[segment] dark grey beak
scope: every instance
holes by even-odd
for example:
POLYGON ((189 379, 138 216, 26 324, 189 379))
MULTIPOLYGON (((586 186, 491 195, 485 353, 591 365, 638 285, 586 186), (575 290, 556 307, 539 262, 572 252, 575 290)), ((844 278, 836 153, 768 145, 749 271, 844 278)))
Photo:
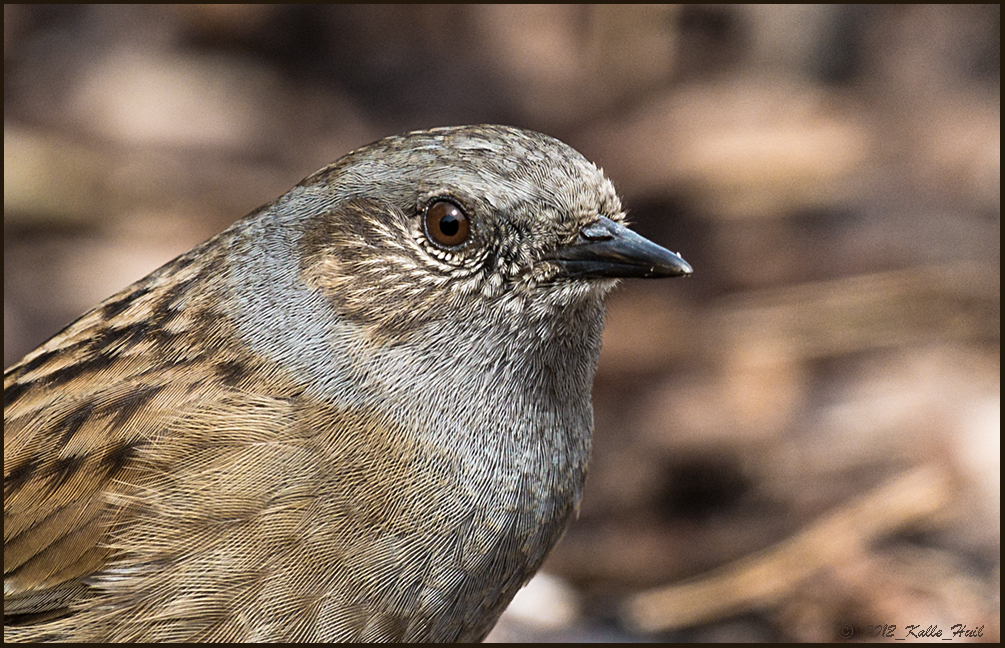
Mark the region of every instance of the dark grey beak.
POLYGON ((560 276, 574 278, 625 278, 634 277, 649 278, 687 276, 693 272, 691 266, 679 256, 606 217, 601 216, 598 220, 584 227, 574 241, 560 248, 548 259, 563 268, 560 276))

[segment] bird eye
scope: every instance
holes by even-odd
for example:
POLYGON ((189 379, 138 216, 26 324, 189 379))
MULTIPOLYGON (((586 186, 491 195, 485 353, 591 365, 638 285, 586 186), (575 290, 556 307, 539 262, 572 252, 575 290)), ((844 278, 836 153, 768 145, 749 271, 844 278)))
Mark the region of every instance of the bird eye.
POLYGON ((456 247, 464 243, 469 238, 470 230, 469 219, 463 210, 453 202, 441 199, 431 202, 427 207, 425 213, 425 229, 427 237, 436 244, 442 247, 456 247))

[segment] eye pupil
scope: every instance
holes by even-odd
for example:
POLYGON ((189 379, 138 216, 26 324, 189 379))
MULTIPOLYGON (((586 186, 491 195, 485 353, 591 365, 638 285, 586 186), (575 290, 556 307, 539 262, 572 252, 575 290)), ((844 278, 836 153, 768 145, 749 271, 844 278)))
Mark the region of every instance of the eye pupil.
POLYGON ((448 214, 441 219, 439 223, 440 231, 448 237, 452 237, 456 235, 460 228, 460 221, 452 214, 448 214))
POLYGON ((467 240, 470 233, 469 219, 461 207, 451 201, 442 199, 431 202, 425 212, 425 228, 427 237, 434 243, 441 247, 456 247, 462 244, 467 240))

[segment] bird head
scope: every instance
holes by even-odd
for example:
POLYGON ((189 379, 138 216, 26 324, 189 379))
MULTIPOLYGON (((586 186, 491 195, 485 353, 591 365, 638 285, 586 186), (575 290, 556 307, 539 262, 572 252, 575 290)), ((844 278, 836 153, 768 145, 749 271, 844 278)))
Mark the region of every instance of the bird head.
POLYGON ((534 312, 546 313, 602 299, 620 277, 687 275, 691 269, 681 258, 625 228, 622 206, 611 181, 594 165, 569 146, 549 136, 510 127, 485 125, 434 129, 388 138, 357 150, 310 177, 286 198, 296 204, 288 211, 307 215, 300 243, 304 281, 325 293, 342 316, 385 331, 405 331, 447 315, 534 312))

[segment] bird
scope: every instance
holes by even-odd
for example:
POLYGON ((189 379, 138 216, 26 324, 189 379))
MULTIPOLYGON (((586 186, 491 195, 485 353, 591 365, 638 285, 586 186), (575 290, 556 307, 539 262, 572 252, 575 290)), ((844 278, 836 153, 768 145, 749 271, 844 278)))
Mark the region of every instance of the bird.
POLYGON ((102 302, 4 372, 4 641, 477 641, 484 638, 515 594, 539 568, 579 508, 587 473, 593 426, 591 389, 602 338, 605 297, 621 278, 686 276, 693 272, 686 260, 629 229, 618 193, 603 171, 570 146, 547 135, 508 126, 480 125, 436 128, 389 137, 349 153, 225 230, 102 302))

